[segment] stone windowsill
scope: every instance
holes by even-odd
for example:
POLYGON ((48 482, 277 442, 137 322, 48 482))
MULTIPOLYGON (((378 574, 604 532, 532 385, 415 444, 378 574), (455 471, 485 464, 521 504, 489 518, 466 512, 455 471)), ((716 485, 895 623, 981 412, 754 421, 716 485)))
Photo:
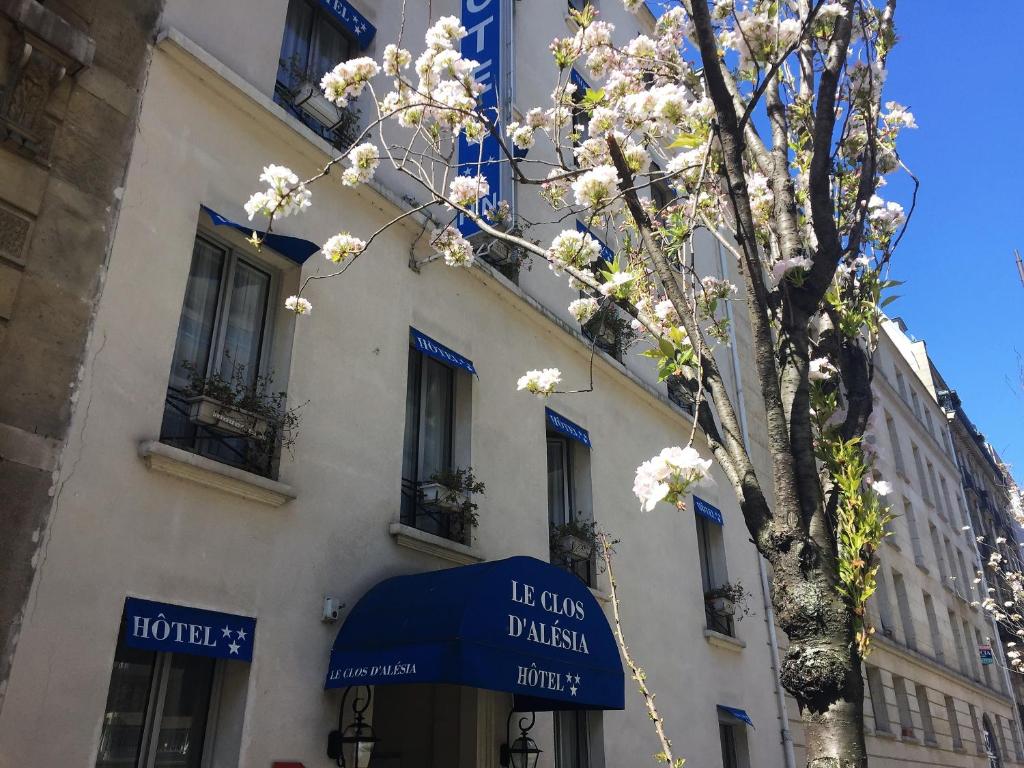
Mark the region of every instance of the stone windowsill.
POLYGON ((437 536, 398 522, 391 522, 389 526, 389 533, 398 545, 462 565, 482 562, 485 558, 476 548, 437 536))
POLYGON ((922 742, 915 736, 907 736, 905 735, 900 737, 902 742, 918 745, 922 742))
POLYGON ((875 729, 873 732, 873 735, 878 738, 892 740, 896 740, 896 735, 888 730, 875 729))
POLYGON ((746 647, 746 643, 740 639, 709 629, 705 628, 703 632, 706 640, 710 645, 732 651, 741 651, 746 647))
POLYGON ((200 485, 272 506, 278 507, 297 497, 290 485, 275 481, 157 441, 142 441, 138 447, 139 456, 150 470, 193 482, 200 485))

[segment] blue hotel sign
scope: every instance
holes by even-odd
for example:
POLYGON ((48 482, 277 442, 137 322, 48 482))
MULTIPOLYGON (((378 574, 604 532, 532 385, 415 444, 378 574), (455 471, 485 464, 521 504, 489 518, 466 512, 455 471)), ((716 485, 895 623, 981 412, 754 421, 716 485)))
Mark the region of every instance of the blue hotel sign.
MULTIPOLYGON (((496 124, 500 122, 501 102, 504 86, 502 81, 503 35, 502 0, 462 0, 461 20, 468 33, 461 43, 462 57, 480 62, 475 74, 477 81, 485 88, 478 98, 478 108, 488 119, 496 124)), ((503 154, 498 139, 488 133, 480 144, 470 144, 460 133, 458 147, 460 174, 473 176, 479 173, 488 181, 489 195, 480 201, 480 212, 484 213, 496 207, 502 198, 502 164, 503 154)), ((465 237, 480 231, 476 224, 460 214, 457 227, 465 237)))
POLYGON ((361 49, 367 48, 375 35, 376 30, 374 26, 346 0, 320 0, 320 4, 335 18, 336 18, 357 41, 361 49))
POLYGON ((718 525, 723 525, 724 521, 721 511, 716 507, 708 502, 694 495, 693 498, 694 508, 696 512, 710 521, 718 525))
POLYGON ((128 597, 125 602, 124 616, 126 625, 124 641, 127 646, 145 650, 164 651, 251 662, 255 632, 256 618, 128 597))

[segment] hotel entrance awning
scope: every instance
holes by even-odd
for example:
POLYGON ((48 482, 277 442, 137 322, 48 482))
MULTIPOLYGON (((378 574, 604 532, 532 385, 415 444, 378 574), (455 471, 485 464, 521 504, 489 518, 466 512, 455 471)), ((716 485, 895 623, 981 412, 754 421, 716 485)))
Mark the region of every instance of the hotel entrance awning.
POLYGON ((325 687, 427 683, 446 683, 512 693, 517 696, 517 707, 541 711, 561 709, 622 709, 624 705, 624 678, 617 646, 604 614, 590 590, 578 577, 532 557, 519 557, 388 579, 369 590, 352 609, 334 643, 325 687))

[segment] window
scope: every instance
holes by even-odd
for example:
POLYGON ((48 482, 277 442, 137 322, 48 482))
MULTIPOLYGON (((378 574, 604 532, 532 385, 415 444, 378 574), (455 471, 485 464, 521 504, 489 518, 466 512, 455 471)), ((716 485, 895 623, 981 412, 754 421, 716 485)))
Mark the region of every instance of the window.
POLYGON ((965 650, 965 642, 969 642, 969 638, 964 638, 961 634, 958 621, 953 610, 948 610, 948 618, 957 652, 960 672, 965 676, 969 675, 968 667, 965 650))
POLYGON ((1002 765, 1001 756, 1001 747, 991 721, 988 714, 984 714, 982 720, 984 746, 984 750, 987 754, 989 759, 990 768, 998 768, 1002 765))
POLYGON ((925 743, 933 745, 937 744, 936 736, 931 711, 930 703, 927 690, 925 686, 919 684, 915 686, 924 737, 925 743))
POLYGON ((953 507, 951 503, 948 486, 945 477, 940 477, 939 480, 941 488, 941 498, 944 509, 949 519, 950 524, 954 525, 956 524, 953 513, 953 507))
POLYGON ((939 503, 939 496, 934 467, 931 461, 926 462, 927 467, 928 487, 928 495, 932 503, 937 506, 939 503))
POLYGON ((624 360, 628 347, 635 337, 635 333, 631 330, 629 322, 623 312, 615 304, 602 304, 595 314, 581 327, 584 337, 593 343, 596 347, 620 362, 624 360))
POLYGON ((275 100, 291 112, 319 135, 338 144, 351 144, 355 137, 354 132, 358 116, 354 108, 338 109, 323 97, 318 87, 322 76, 341 62, 352 58, 359 52, 358 45, 353 37, 337 23, 334 17, 315 0, 289 0, 275 88, 275 100))
POLYGON ((905 644, 910 648, 917 648, 916 636, 911 609, 909 604, 909 600, 905 583, 902 575, 893 570, 893 576, 894 588, 896 593, 898 608, 901 615, 901 622, 903 627, 905 644))
POLYGON ((985 639, 979 629, 975 628, 975 636, 977 647, 975 652, 975 656, 978 660, 978 665, 981 667, 986 684, 992 688, 991 665, 980 664, 980 647, 985 644, 985 639))
POLYGON ((980 754, 985 753, 985 745, 981 732, 977 715, 977 711, 974 705, 969 703, 968 706, 971 722, 973 735, 976 751, 980 754))
POLYGON ((919 398, 916 392, 911 392, 912 404, 912 408, 916 417, 920 420, 922 417, 922 415, 919 398))
POLYGON ((944 660, 944 652, 942 638, 939 628, 933 600, 930 594, 924 593, 923 597, 929 628, 930 637, 932 641, 934 657, 940 661, 944 660))
POLYGON ((557 711, 554 716, 555 758, 555 768, 588 768, 591 764, 588 712, 583 710, 557 711))
POLYGON ((737 723, 733 718, 729 718, 731 722, 719 721, 719 733, 723 768, 749 768, 750 760, 746 738, 745 726, 737 723))
POLYGON ((561 566, 577 575, 589 586, 594 586, 596 552, 593 545, 592 514, 591 510, 589 452, 586 447, 549 429, 547 436, 547 470, 548 518, 551 531, 551 562, 561 566))
POLYGON ((457 471, 469 469, 469 441, 471 376, 466 372, 452 367, 424 353, 411 344, 409 349, 405 431, 403 453, 401 521, 405 524, 435 535, 462 543, 470 543, 472 525, 457 511, 464 494, 458 493, 454 502, 448 489, 453 489, 457 471))
POLYGON ((905 521, 908 529, 908 533, 914 555, 915 563, 923 567, 924 561, 919 535, 919 531, 915 514, 914 509, 908 498, 904 497, 903 502, 905 521))
POLYGON ((901 372, 897 370, 896 372, 897 388, 901 398, 906 402, 908 397, 905 378, 901 372))
POLYGON ((706 620, 706 628, 730 636, 734 635, 735 628, 733 614, 734 607, 729 598, 724 597, 720 594, 720 588, 728 584, 725 566, 725 553, 722 527, 695 512, 696 528, 701 579, 704 597, 706 620))
POLYGON ((948 585, 949 571, 944 551, 940 543, 938 532, 934 524, 929 523, 929 532, 933 548, 934 549, 939 580, 944 585, 948 585))
POLYGON ((866 665, 866 672, 869 696, 874 720, 875 731, 890 733, 891 726, 888 714, 888 708, 885 696, 885 690, 880 670, 876 667, 866 665))
POLYGON ((902 677, 893 675, 893 685, 896 698, 901 728, 901 734, 902 738, 916 739, 916 735, 915 731, 907 694, 905 681, 902 677))
POLYGON ((893 452, 895 466, 898 472, 905 476, 906 474, 906 469, 898 435, 896 429, 894 421, 890 415, 886 412, 885 417, 886 426, 893 452))
MULTIPOLYGON (((963 620, 962 625, 965 648, 969 655, 971 660, 972 675, 974 679, 980 682, 982 677, 980 669, 981 667, 977 645, 971 646, 975 639, 967 620, 963 620)), ((978 639, 980 642, 980 632, 978 639)))
POLYGON ((961 587, 958 591, 965 599, 970 599, 971 595, 972 580, 967 569, 966 563, 964 559, 962 551, 956 548, 956 554, 960 569, 960 575, 962 580, 961 587))
POLYGON ((265 405, 270 404, 273 392, 281 389, 269 365, 272 330, 272 306, 276 305, 276 277, 261 263, 207 235, 197 235, 173 355, 160 441, 265 476, 275 475, 279 442, 274 426, 249 415, 250 411, 224 407, 215 395, 224 385, 247 393, 265 405))
POLYGON ((673 201, 674 196, 668 182, 664 179, 666 175, 657 164, 652 162, 650 166, 649 174, 650 182, 650 194, 655 210, 660 211, 667 207, 673 201))
POLYGON ((918 447, 912 443, 912 453, 916 468, 918 479, 920 485, 919 489, 922 497, 925 501, 930 503, 928 484, 918 447))
POLYGON ((951 544, 947 537, 943 537, 947 561, 946 585, 958 595, 962 594, 962 588, 957 577, 956 569, 956 565, 951 544))
POLYGON ((876 600, 881 628, 884 635, 888 637, 892 637, 895 626, 892 616, 892 607, 883 569, 880 566, 876 574, 876 590, 877 600, 876 600))
POLYGON ((95 768, 155 767, 200 768, 208 764, 203 757, 206 748, 211 707, 217 680, 215 658, 140 650, 126 646, 119 637, 109 688, 95 768))
POLYGON ((963 749, 963 745, 958 718, 955 700, 946 694, 945 699, 945 704, 950 731, 953 749, 958 750, 963 749))
POLYGON ((932 435, 935 436, 933 420, 932 421, 931 411, 925 410, 924 414, 927 431, 932 435))

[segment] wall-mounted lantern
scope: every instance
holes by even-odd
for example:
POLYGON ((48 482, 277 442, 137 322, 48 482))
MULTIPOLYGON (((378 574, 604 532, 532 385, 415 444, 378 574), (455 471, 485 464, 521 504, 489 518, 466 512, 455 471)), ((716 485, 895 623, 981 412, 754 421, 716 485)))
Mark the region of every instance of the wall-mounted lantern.
POLYGON ((367 686, 348 687, 343 695, 340 708, 338 729, 330 732, 328 738, 327 755, 343 768, 368 768, 372 751, 378 740, 364 715, 372 702, 372 688, 367 686), (356 691, 351 707, 354 720, 345 728, 344 723, 347 699, 352 691, 356 691), (365 695, 360 694, 365 690, 365 695))
POLYGON ((512 710, 509 714, 506 725, 506 742, 501 746, 499 758, 500 765, 504 768, 536 768, 540 755, 542 751, 528 734, 535 724, 536 713, 531 712, 528 717, 520 717, 517 724, 521 734, 513 741, 511 737, 511 720, 516 713, 512 710))

